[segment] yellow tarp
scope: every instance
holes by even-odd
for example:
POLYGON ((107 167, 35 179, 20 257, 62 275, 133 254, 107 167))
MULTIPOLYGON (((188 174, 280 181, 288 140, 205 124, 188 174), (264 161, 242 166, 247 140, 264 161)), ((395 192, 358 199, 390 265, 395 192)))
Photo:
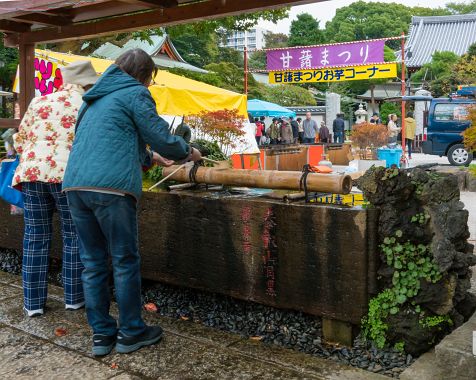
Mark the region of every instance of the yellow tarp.
MULTIPOLYGON (((152 96, 156 102, 158 113, 164 115, 176 115, 180 116, 185 115, 196 114, 202 111, 214 111, 226 109, 237 109, 241 116, 247 117, 247 96, 226 90, 164 71, 160 70, 154 80, 156 84, 149 87, 152 96)), ((102 74, 113 62, 108 60, 54 52, 37 49, 34 56, 65 66, 76 61, 85 60, 90 60, 97 73, 102 74)), ((19 82, 17 77, 15 83, 19 82)), ((18 88, 15 84, 13 88, 18 88)))

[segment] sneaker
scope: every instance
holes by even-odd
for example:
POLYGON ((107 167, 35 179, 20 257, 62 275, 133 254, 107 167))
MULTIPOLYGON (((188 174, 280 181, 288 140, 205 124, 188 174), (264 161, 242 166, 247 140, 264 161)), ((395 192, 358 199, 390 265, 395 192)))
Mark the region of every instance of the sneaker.
POLYGON ((117 338, 116 351, 119 353, 130 353, 135 351, 144 346, 152 345, 156 343, 161 339, 163 335, 163 329, 159 326, 147 326, 145 331, 141 334, 136 336, 128 336, 121 332, 119 332, 117 338))
POLYGON ((94 334, 93 337, 93 343, 92 352, 94 356, 104 356, 109 354, 112 350, 116 342, 116 335, 112 336, 110 336, 99 334, 94 334))
POLYGON ((44 310, 42 309, 32 310, 28 310, 24 307, 23 309, 25 313, 28 317, 35 317, 42 316, 44 314, 44 310))
POLYGON ((69 311, 73 311, 81 309, 85 307, 85 302, 80 302, 82 303, 72 304, 66 304, 65 306, 65 310, 69 311))

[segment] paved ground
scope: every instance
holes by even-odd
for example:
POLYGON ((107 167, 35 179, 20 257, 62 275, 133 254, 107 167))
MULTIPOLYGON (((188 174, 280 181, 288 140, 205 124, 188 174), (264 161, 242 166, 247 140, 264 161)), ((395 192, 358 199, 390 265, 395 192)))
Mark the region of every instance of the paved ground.
MULTIPOLYGON (((91 335, 86 322, 84 311, 64 312, 62 301, 62 289, 50 285, 47 311, 44 316, 32 319, 25 317, 21 309, 22 290, 20 277, 0 272, 0 379, 8 379, 106 379, 260 379, 286 380, 291 379, 372 380, 385 379, 386 377, 278 347, 261 343, 185 321, 161 317, 151 313, 144 313, 148 324, 162 324, 166 335, 160 344, 142 349, 135 353, 127 355, 112 354, 100 360, 90 356, 91 335), (57 328, 65 329, 66 335, 58 336, 54 333, 57 328)), ((112 314, 118 315, 114 305, 112 314)))

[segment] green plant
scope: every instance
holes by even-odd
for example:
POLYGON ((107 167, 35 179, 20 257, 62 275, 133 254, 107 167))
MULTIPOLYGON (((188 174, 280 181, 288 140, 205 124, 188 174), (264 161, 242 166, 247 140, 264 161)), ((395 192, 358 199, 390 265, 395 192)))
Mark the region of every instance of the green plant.
POLYGON ((401 341, 396 343, 395 342, 394 349, 402 353, 403 351, 404 353, 404 349, 405 343, 401 341))
MULTIPOLYGON (((386 321, 389 316, 397 314, 401 307, 417 295, 420 288, 420 281, 424 280, 435 283, 441 279, 441 274, 437 265, 434 261, 430 251, 429 246, 422 244, 415 245, 409 241, 403 242, 400 241, 403 235, 402 231, 397 230, 394 236, 385 238, 380 248, 385 257, 386 264, 394 270, 392 278, 392 286, 385 289, 370 301, 368 315, 362 319, 362 323, 363 333, 366 338, 374 341, 378 348, 384 348, 387 339, 386 334, 388 327, 386 321)), ((411 306, 415 306, 415 312, 421 312, 421 308, 412 301, 411 306)))
POLYGON ((396 177, 399 173, 399 169, 397 168, 389 168, 385 170, 385 174, 384 175, 381 179, 383 181, 396 177))
MULTIPOLYGON (((419 323, 422 327, 427 328, 433 328, 445 323, 451 326, 453 323, 452 319, 447 315, 439 316, 441 315, 435 315, 437 316, 432 316, 424 318, 419 320, 419 323)), ((441 329, 441 327, 438 328, 441 329)))
POLYGON ((426 223, 430 218, 430 215, 426 213, 418 213, 411 218, 411 222, 414 223, 418 223, 422 225, 426 223))
POLYGON ((476 164, 471 164, 470 166, 469 164, 469 169, 470 173, 474 176, 476 176, 476 164))
POLYGON ((162 177, 163 167, 155 165, 154 165, 145 173, 145 177, 150 180, 152 181, 159 182, 162 177))

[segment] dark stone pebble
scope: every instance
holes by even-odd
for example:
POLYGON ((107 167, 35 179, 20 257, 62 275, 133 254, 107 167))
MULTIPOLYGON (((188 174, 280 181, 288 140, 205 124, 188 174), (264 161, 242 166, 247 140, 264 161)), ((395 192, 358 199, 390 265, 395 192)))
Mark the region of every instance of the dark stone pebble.
MULTIPOLYGON (((353 347, 339 347, 326 344, 322 341, 321 319, 310 315, 295 311, 277 309, 259 304, 234 299, 230 297, 162 284, 143 281, 142 302, 155 302, 161 315, 177 319, 188 316, 190 322, 198 322, 207 326, 239 334, 244 337, 257 336, 263 336, 262 342, 269 343, 303 352, 324 358, 329 358, 337 362, 384 374, 391 377, 397 377, 415 359, 410 355, 400 354, 391 349, 382 350, 378 349, 370 343, 364 341, 360 335, 355 339, 353 347)), ((17 275, 21 274, 21 255, 14 251, 0 248, 0 270, 17 275)), ((61 268, 61 262, 53 259, 50 263, 49 282, 62 287, 61 268)))

